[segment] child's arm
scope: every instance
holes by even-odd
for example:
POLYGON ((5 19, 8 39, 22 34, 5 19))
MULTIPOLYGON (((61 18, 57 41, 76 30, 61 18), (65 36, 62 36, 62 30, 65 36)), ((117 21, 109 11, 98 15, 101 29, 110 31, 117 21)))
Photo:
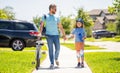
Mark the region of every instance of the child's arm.
POLYGON ((74 38, 74 36, 75 35, 71 34, 66 38, 69 39, 74 38))
POLYGON ((84 29, 83 33, 84 31, 83 36, 83 38, 81 39, 85 40, 86 38, 86 33, 84 29))
POLYGON ((85 40, 86 38, 86 36, 85 36, 81 39, 85 40))

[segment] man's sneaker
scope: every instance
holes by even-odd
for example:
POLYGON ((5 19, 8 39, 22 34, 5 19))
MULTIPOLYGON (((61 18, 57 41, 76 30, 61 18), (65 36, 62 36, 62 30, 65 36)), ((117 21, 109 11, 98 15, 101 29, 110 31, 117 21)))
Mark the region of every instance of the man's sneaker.
POLYGON ((50 69, 54 69, 54 65, 52 63, 50 66, 50 69))
POLYGON ((59 67, 59 61, 55 60, 57 61, 55 61, 57 66, 59 67))
POLYGON ((79 61, 76 67, 77 68, 81 67, 80 66, 80 62, 79 61))

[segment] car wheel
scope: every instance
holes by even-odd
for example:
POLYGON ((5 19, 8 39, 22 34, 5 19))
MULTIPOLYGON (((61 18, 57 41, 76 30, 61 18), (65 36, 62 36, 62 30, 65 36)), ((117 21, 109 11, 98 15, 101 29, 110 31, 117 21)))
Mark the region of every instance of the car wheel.
POLYGON ((97 35, 97 39, 100 39, 102 37, 98 36, 97 35))
POLYGON ((11 46, 14 51, 22 51, 24 49, 25 45, 23 41, 24 40, 16 39, 12 41, 11 46))
POLYGON ((114 37, 116 35, 112 34, 111 37, 114 37))

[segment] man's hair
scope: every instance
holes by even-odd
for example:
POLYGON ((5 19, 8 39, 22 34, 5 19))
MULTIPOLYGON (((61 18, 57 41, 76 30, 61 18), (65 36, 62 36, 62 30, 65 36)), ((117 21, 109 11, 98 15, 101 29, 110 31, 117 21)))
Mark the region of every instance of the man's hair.
POLYGON ((57 6, 54 4, 50 4, 49 7, 49 11, 52 7, 53 8, 57 6))

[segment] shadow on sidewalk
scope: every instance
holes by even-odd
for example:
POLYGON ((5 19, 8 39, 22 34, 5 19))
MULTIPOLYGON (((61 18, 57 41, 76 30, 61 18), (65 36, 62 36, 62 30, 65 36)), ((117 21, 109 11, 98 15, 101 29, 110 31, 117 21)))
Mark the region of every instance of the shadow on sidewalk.
MULTIPOLYGON (((51 70, 60 69, 64 70, 62 69, 84 69, 80 67, 79 68, 73 67, 56 67, 53 69, 51 69, 48 67, 49 68, 41 67, 37 70, 51 70)), ((84 68, 86 68, 85 66, 84 68)))

